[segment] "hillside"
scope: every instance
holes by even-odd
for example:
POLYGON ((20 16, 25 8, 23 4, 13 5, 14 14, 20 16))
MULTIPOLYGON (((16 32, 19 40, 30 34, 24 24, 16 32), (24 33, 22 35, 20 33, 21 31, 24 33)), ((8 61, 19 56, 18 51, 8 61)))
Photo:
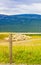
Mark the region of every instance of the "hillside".
POLYGON ((15 15, 9 15, 11 16, 5 15, 1 15, 0 13, 0 32, 5 32, 3 31, 8 32, 41 32, 41 15, 33 14, 27 14, 15 15))

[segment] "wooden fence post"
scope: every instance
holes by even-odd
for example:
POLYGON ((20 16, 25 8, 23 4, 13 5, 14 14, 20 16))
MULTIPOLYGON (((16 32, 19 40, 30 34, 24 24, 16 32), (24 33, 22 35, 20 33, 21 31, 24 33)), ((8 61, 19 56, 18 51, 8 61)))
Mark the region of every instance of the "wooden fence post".
POLYGON ((10 49, 9 48, 10 51, 10 64, 12 64, 12 34, 10 34, 9 37, 9 43, 10 47, 9 45, 10 49))

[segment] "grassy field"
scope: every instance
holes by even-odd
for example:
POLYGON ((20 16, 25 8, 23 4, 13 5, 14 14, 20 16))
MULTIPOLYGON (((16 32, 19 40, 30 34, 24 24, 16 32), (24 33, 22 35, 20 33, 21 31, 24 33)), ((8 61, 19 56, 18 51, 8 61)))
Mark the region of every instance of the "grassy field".
MULTIPOLYGON (((24 63, 31 64, 41 64, 41 46, 13 46, 12 51, 12 55, 13 61, 11 62, 16 63, 23 63, 26 64, 24 63)), ((0 63, 9 63, 9 48, 5 46, 0 46, 0 63)))
MULTIPOLYGON (((27 42, 19 42, 19 43, 17 41, 14 43, 15 45, 13 45, 13 47, 12 47, 12 62, 18 64, 18 63, 23 63, 23 64, 41 64, 41 35, 29 35, 30 36, 33 38, 29 39, 29 42, 28 41, 27 42), (18 43, 18 44, 17 44, 18 43)), ((9 63, 9 46, 2 46, 2 45, 0 45, 0 63, 9 63)), ((0 37, 1 39, 3 39, 3 37, 2 38, 0 37)), ((3 35, 1 35, 2 37, 3 35)), ((27 36, 28 36, 28 35, 27 36)), ((4 43, 4 42, 3 43, 4 43)))

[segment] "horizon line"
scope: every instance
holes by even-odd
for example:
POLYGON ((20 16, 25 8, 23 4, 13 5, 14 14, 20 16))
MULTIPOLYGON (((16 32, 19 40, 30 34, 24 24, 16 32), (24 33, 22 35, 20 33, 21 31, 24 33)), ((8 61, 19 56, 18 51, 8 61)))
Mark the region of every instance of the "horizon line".
MULTIPOLYGON (((27 14, 25 13, 17 14, 1 14, 0 12, 0 15, 8 15, 6 16, 18 15, 27 14)), ((35 13, 27 13, 28 14, 40 15, 41 15, 41 14, 35 13)))

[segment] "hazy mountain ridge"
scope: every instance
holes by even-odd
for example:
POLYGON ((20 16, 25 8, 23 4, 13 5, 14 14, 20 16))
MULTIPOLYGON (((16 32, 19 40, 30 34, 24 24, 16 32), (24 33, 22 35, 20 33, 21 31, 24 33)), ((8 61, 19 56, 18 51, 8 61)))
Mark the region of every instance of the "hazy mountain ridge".
POLYGON ((20 15, 9 15, 11 16, 5 15, 0 15, 0 31, 4 31, 5 28, 5 31, 12 31, 17 32, 15 31, 24 32, 41 32, 41 15, 33 14, 22 14, 20 15))

